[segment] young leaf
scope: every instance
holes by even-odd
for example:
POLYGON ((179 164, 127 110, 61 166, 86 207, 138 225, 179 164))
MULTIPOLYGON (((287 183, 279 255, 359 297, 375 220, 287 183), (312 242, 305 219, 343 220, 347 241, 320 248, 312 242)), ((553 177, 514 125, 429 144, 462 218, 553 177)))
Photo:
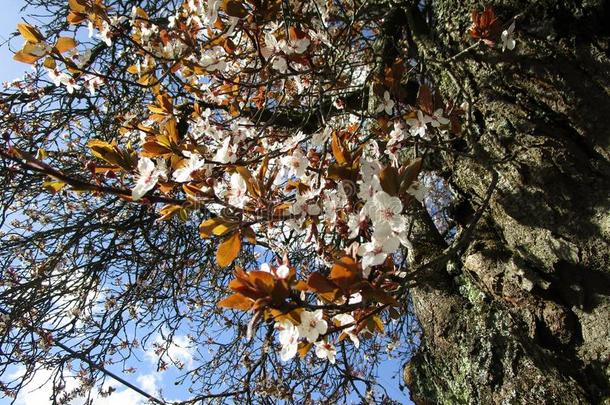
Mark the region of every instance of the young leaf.
POLYGON ((86 14, 76 13, 74 11, 70 11, 67 17, 68 24, 75 25, 79 24, 87 19, 87 18, 86 14))
POLYGON ((338 136, 336 132, 333 132, 331 146, 333 154, 336 160, 339 165, 347 165, 349 162, 349 157, 345 147, 342 143, 338 136))
POLYGON ((332 265, 329 279, 335 284, 346 291, 360 278, 361 272, 357 262, 351 256, 344 256, 332 265))
POLYGON ((77 45, 76 41, 74 39, 67 37, 59 37, 55 45, 55 47, 60 53, 64 53, 76 47, 77 45))
POLYGON ((247 311, 251 308, 254 303, 254 300, 243 295, 239 293, 236 293, 218 302, 217 306, 222 308, 242 310, 243 311, 247 311))
POLYGON ((323 298, 329 301, 333 301, 339 291, 334 284, 329 281, 328 279, 318 272, 313 272, 309 277, 307 283, 310 290, 315 292, 323 298))
POLYGON ((435 111, 434 106, 434 98, 431 90, 429 86, 422 84, 419 89, 417 103, 419 107, 423 112, 427 114, 431 114, 435 111))
POLYGON ((469 30, 469 33, 472 38, 483 40, 489 47, 494 46, 500 34, 501 28, 501 24, 491 7, 486 7, 482 13, 474 9, 471 16, 472 24, 469 30))
POLYGON ((248 14, 248 10, 244 6, 242 1, 234 0, 224 0, 221 7, 229 16, 241 18, 245 18, 248 14))
POLYGON ((204 239, 209 238, 213 235, 220 236, 224 235, 227 232, 235 228, 237 224, 231 222, 221 217, 216 217, 203 221, 200 225, 199 230, 200 236, 204 239))
POLYGON ((392 196, 396 196, 399 190, 399 182, 398 173, 397 169, 392 166, 388 166, 382 170, 379 176, 381 185, 383 189, 387 193, 392 196))
POLYGON ((45 189, 53 194, 54 194, 60 191, 66 185, 64 182, 51 178, 44 181, 42 186, 45 189))
POLYGON ((219 246, 216 256, 216 260, 219 266, 226 267, 230 265, 238 255, 241 248, 241 236, 239 232, 235 232, 224 240, 219 246))
POLYGON ((36 28, 24 23, 17 24, 17 29, 24 38, 27 41, 34 44, 44 41, 44 37, 36 28))
POLYGON ((251 227, 247 227, 242 230, 244 236, 249 243, 253 245, 256 245, 256 235, 254 231, 251 227))
POLYGON ((403 193, 410 187, 417 178, 421 170, 422 164, 422 158, 416 158, 407 165, 401 175, 401 181, 400 192, 403 193))
POLYGON ((13 56, 13 60, 24 63, 29 64, 34 64, 37 60, 41 58, 43 56, 36 56, 25 52, 21 50, 16 52, 13 56))
POLYGON ((170 205, 166 205, 159 210, 161 217, 157 219, 159 220, 157 221, 162 221, 170 219, 173 215, 177 214, 182 208, 182 206, 178 205, 168 204, 170 205))
POLYGON ((298 346, 298 352, 301 359, 305 358, 306 355, 313 345, 313 343, 304 342, 300 342, 298 346))
POLYGON ((68 3, 71 10, 72 11, 76 13, 82 13, 86 12, 87 9, 85 0, 68 0, 68 3))

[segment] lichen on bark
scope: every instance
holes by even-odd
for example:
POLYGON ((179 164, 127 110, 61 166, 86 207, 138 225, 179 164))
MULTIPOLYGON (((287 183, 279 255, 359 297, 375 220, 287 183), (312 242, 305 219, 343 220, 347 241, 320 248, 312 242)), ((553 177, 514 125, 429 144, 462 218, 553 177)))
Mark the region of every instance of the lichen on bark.
POLYGON ((504 22, 517 15, 517 46, 513 53, 480 46, 452 61, 450 57, 469 45, 466 34, 471 10, 481 6, 480 2, 450 0, 430 2, 434 21, 430 34, 419 42, 422 56, 429 61, 429 73, 445 98, 469 100, 472 120, 467 123, 462 150, 476 158, 462 158, 448 153, 437 165, 462 200, 470 203, 475 211, 489 183, 489 170, 498 172, 499 182, 473 237, 457 258, 458 272, 438 266, 430 282, 412 289, 413 302, 424 332, 421 348, 405 368, 404 377, 415 403, 593 403, 608 401, 609 385, 610 276, 609 200, 610 180, 610 35, 607 22, 610 17, 610 6, 600 1, 550 1, 504 0, 491 3, 504 22))

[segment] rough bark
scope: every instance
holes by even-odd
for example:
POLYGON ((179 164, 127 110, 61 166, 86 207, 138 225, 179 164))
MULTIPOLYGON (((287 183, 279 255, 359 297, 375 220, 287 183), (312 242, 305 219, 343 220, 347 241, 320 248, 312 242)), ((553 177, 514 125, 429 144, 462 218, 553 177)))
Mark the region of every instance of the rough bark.
MULTIPOLYGON (((502 0, 491 3, 504 22, 521 13, 517 22, 518 48, 513 52, 479 48, 443 63, 469 44, 466 34, 471 10, 482 5, 472 1, 448 0, 432 2, 434 27, 429 36, 416 39, 444 96, 472 98, 472 124, 455 148, 476 158, 445 156, 439 167, 452 167, 445 174, 463 203, 456 219, 467 224, 484 197, 491 180, 490 170, 498 172, 499 182, 473 237, 454 262, 429 270, 435 276, 412 290, 414 305, 424 332, 421 349, 406 367, 404 377, 415 403, 542 403, 608 403, 610 371, 610 59, 609 36, 610 6, 602 1, 568 1, 502 0)), ((438 252, 443 248, 438 245, 428 252, 438 252)))

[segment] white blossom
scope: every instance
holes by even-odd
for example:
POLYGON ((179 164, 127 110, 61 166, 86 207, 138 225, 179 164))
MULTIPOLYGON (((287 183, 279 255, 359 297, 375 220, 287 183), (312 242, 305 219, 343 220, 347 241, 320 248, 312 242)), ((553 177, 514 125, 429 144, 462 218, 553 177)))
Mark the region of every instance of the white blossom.
POLYGON ((362 209, 356 214, 350 214, 348 218, 348 226, 350 233, 348 237, 351 239, 356 238, 362 229, 365 229, 368 223, 368 219, 364 209, 362 209))
POLYGON ((96 75, 90 74, 83 76, 84 79, 91 96, 95 96, 97 89, 98 89, 104 85, 104 80, 100 77, 96 75))
POLYGON ((326 358, 331 364, 334 364, 336 360, 336 351, 335 346, 331 344, 324 341, 319 342, 315 342, 315 352, 317 357, 322 359, 326 358))
POLYGON ((108 22, 104 21, 102 25, 102 29, 98 35, 98 38, 102 39, 109 48, 112 44, 112 38, 111 27, 108 23, 108 22))
POLYGON ((393 111, 394 106, 394 102, 390 97, 389 91, 385 91, 383 97, 382 101, 378 108, 376 112, 380 112, 385 110, 386 114, 391 115, 393 111))
POLYGON ((300 336, 306 338, 310 342, 315 342, 321 334, 325 334, 327 330, 327 322, 323 318, 323 310, 318 310, 314 312, 307 311, 303 311, 300 315, 301 319, 301 323, 298 327, 299 333, 300 336))
POLYGON ((293 175, 298 178, 304 177, 309 162, 307 158, 303 153, 300 148, 296 148, 290 156, 285 156, 280 159, 280 163, 289 169, 289 175, 293 175))
POLYGON ((431 117, 423 114, 421 110, 417 110, 417 118, 413 118, 406 120, 407 124, 411 127, 410 131, 412 135, 422 137, 422 138, 426 136, 427 124, 432 121, 431 117))
POLYGON ((345 314, 341 314, 335 315, 332 319, 337 322, 339 326, 352 325, 342 330, 342 332, 346 334, 354 344, 355 347, 358 348, 360 342, 358 336, 354 332, 356 326, 354 317, 352 315, 343 313, 345 314))
POLYGON ((383 223, 376 226, 372 236, 371 241, 363 244, 358 249, 358 253, 362 258, 363 275, 367 278, 370 273, 370 268, 382 264, 389 254, 396 252, 400 245, 400 242, 397 236, 393 234, 388 223, 383 223))
POLYGON ((138 177, 135 185, 132 191, 132 200, 138 200, 154 187, 158 181, 159 177, 166 177, 166 169, 163 164, 160 164, 158 169, 151 159, 144 157, 139 159, 137 168, 138 172, 138 177))
POLYGON ((235 154, 236 149, 237 149, 236 145, 231 146, 231 137, 226 137, 223 142, 221 147, 217 151, 213 160, 222 163, 232 163, 236 161, 237 157, 235 154))
POLYGON ((221 72, 225 70, 227 65, 224 59, 225 52, 222 47, 217 46, 204 53, 201 57, 199 61, 202 67, 206 68, 210 72, 219 71, 221 72))
POLYGON ((297 194, 295 201, 290 208, 290 213, 299 216, 307 215, 316 216, 322 212, 316 202, 309 202, 311 195, 303 195, 297 194))
POLYGON ((192 180, 192 174, 196 171, 200 170, 205 167, 205 162, 199 154, 187 151, 183 151, 183 155, 185 155, 189 159, 182 162, 182 166, 174 171, 172 177, 174 181, 181 183, 187 182, 192 180))
POLYGON ((281 360, 285 362, 291 359, 296 355, 298 348, 298 344, 299 332, 298 328, 293 325, 290 321, 284 319, 275 323, 275 327, 279 332, 279 341, 282 347, 281 346, 280 356, 281 360))
POLYGON ((229 203, 234 206, 242 209, 248 200, 247 191, 247 184, 245 180, 242 175, 236 172, 231 175, 230 182, 229 199, 229 203))
POLYGON ((391 196, 383 190, 377 192, 373 198, 372 212, 369 214, 372 219, 375 226, 380 223, 387 223, 393 231, 400 232, 406 227, 406 219, 401 215, 402 209, 402 204, 399 198, 391 196))
POLYGON ((501 35, 502 49, 503 53, 506 49, 512 50, 514 49, 516 45, 516 41, 514 38, 515 21, 514 20, 507 30, 504 30, 501 35))
POLYGON ((443 116, 443 110, 444 109, 440 108, 436 110, 435 110, 433 114, 430 118, 432 118, 430 122, 432 126, 436 128, 450 123, 449 119, 443 116))

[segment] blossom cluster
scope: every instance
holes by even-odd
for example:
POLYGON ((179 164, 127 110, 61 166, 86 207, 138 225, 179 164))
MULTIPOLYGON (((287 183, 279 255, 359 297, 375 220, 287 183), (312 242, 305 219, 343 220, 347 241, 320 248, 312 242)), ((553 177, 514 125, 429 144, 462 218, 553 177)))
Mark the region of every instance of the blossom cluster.
MULTIPOLYGON (((406 99, 404 85, 410 77, 406 63, 398 59, 381 74, 374 72, 375 56, 365 51, 367 41, 379 33, 373 24, 347 28, 331 4, 290 4, 293 18, 283 18, 283 2, 188 0, 163 19, 148 15, 142 8, 134 7, 129 15, 117 15, 101 0, 70 0, 68 20, 73 26, 87 28, 91 48, 63 36, 52 45, 36 28, 23 24, 19 29, 27 42, 17 59, 30 63, 41 61, 51 82, 72 94, 87 90, 93 97, 111 80, 95 71, 95 55, 99 47, 121 47, 128 64, 117 67, 130 75, 132 83, 148 90, 145 110, 117 118, 122 130, 110 139, 92 139, 88 145, 95 160, 86 164, 95 184, 127 189, 120 196, 133 202, 154 205, 159 214, 159 222, 206 213, 199 229, 202 239, 219 239, 216 257, 220 269, 235 264, 245 243, 278 253, 286 251, 285 234, 298 241, 302 250, 316 251, 317 268, 330 268, 330 274, 291 268, 287 260, 277 267, 266 264, 253 271, 236 270, 236 278, 229 287, 236 293, 221 304, 225 307, 246 310, 275 320, 283 361, 293 358, 299 349, 315 345, 316 356, 335 362, 336 352, 331 334, 338 333, 358 346, 361 330, 382 332, 377 312, 395 303, 391 296, 392 282, 406 274, 393 263, 396 257, 410 248, 410 209, 422 203, 427 191, 419 180, 423 162, 417 151, 459 134, 461 110, 452 102, 445 102, 429 83, 419 83, 415 102, 406 99), (367 90, 369 107, 349 101, 367 90), (314 308, 331 305, 333 312, 314 308), (349 44, 350 52, 336 44, 349 44)), ((489 16, 477 16, 470 35, 490 41, 496 28, 489 16)), ((501 34, 502 48, 514 49, 514 23, 501 34)))

